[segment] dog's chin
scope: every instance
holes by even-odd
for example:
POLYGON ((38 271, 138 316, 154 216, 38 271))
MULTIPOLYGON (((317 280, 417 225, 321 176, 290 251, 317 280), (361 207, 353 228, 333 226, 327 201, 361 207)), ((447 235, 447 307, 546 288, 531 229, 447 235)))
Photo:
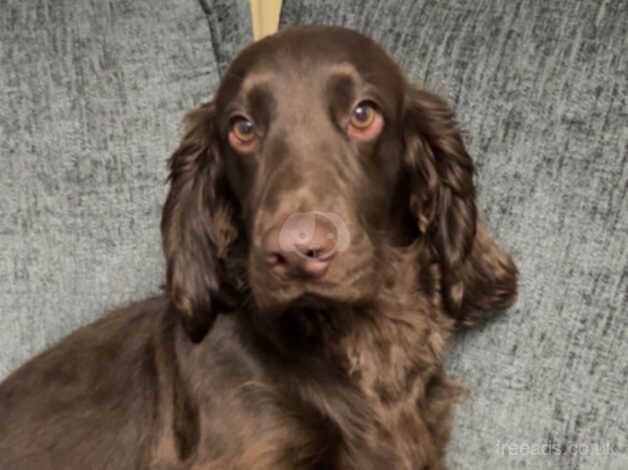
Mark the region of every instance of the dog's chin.
POLYGON ((264 277, 258 276, 252 278, 250 284, 252 297, 257 311, 260 315, 271 317, 283 314, 288 311, 296 312, 300 310, 327 310, 332 309, 336 310, 357 305, 369 303, 376 298, 379 285, 374 274, 370 271, 361 276, 357 277, 350 282, 301 282, 297 281, 291 282, 279 282, 271 276, 264 277))
POLYGON ((348 296, 341 293, 330 292, 325 290, 307 289, 286 289, 278 292, 277 295, 264 295, 263 298, 256 298, 256 302, 258 314, 268 318, 276 318, 288 315, 307 315, 316 312, 346 311, 368 303, 370 298, 365 295, 360 295, 348 296))
POLYGON ((337 307, 338 299, 306 291, 297 291, 289 292, 283 291, 280 295, 266 296, 262 299, 256 299, 257 311, 257 315, 270 319, 276 319, 288 315, 306 315, 310 312, 315 311, 328 311, 337 307))
POLYGON ((259 331, 274 343, 281 350, 288 352, 323 347, 346 333, 354 322, 358 313, 363 311, 368 302, 340 300, 336 297, 327 296, 310 292, 303 292, 298 295, 267 306, 262 310, 258 310, 254 316, 259 331))
POLYGON ((323 295, 306 292, 301 295, 296 297, 285 303, 276 307, 275 314, 281 316, 311 316, 317 314, 329 314, 352 308, 353 305, 335 297, 327 297, 323 295))

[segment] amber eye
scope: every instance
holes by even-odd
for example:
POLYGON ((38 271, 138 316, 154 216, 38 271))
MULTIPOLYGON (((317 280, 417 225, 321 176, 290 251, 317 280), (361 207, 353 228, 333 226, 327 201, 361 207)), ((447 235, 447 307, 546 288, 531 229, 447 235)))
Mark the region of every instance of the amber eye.
POLYGON ((247 119, 243 118, 238 118, 234 120, 231 126, 231 132, 236 139, 242 143, 246 144, 251 142, 256 138, 255 128, 252 122, 247 119))
POLYGON ((360 130, 364 130, 368 128, 374 121, 377 113, 372 104, 367 101, 363 101, 356 106, 353 111, 351 116, 350 123, 352 126, 360 130))

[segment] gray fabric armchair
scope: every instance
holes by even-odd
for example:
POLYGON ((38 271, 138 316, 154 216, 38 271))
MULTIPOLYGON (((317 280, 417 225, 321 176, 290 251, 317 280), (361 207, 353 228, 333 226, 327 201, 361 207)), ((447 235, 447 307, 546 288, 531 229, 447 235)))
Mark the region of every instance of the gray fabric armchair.
MULTIPOLYGON (((469 384, 472 395, 458 406, 449 458, 451 469, 628 469, 628 151, 627 68, 628 2, 582 0, 380 1, 284 0, 280 24, 342 24, 365 32, 384 45, 414 79, 451 100, 468 135, 468 145, 477 164, 480 205, 494 234, 515 257, 522 275, 518 304, 484 327, 460 333, 449 359, 449 371, 469 384)), ((164 276, 159 234, 159 215, 165 194, 166 158, 177 144, 183 112, 210 98, 219 78, 235 53, 252 40, 247 0, 105 0, 97 2, 1 0, 0 9, 0 289, 0 378, 74 328, 89 322, 114 307, 157 292, 164 276)))

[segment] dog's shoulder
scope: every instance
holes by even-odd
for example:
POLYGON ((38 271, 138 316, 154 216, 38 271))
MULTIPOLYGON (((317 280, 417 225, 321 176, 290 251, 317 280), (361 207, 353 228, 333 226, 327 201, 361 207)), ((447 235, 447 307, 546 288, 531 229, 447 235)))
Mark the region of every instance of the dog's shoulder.
POLYGON ((55 387, 67 385, 81 378, 80 374, 93 367, 95 362, 108 365, 99 368, 98 373, 101 379, 105 377, 109 369, 122 361, 129 360, 139 348, 145 347, 152 333, 154 323, 159 321, 165 312, 166 302, 164 298, 156 297, 144 301, 133 303, 128 306, 111 312, 99 319, 73 332, 48 349, 33 358, 10 375, 0 386, 0 393, 5 404, 9 390, 26 391, 34 386, 44 387, 48 386, 55 387))
MULTIPOLYGON (((157 376, 155 360, 154 332, 165 316, 167 303, 165 299, 157 297, 133 304, 110 313, 98 320, 77 330, 12 373, 0 386, 0 468, 70 468, 73 454, 97 458, 100 449, 104 452, 112 443, 144 434, 141 430, 150 425, 150 412, 157 376), (81 453, 81 447, 91 447, 81 453)), ((121 454, 125 454, 123 445, 117 448, 121 454)))

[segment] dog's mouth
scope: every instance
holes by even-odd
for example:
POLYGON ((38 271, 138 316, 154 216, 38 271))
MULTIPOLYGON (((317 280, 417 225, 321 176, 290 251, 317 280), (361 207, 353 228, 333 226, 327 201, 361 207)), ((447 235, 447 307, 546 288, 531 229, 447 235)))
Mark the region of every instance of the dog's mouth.
POLYGON ((272 317, 290 312, 294 313, 307 311, 336 309, 340 306, 349 306, 370 301, 376 296, 379 284, 376 271, 370 263, 363 263, 363 266, 349 270, 345 276, 335 275, 333 279, 324 278, 318 279, 294 278, 289 281, 279 279, 262 269, 258 269, 254 266, 250 273, 250 282, 251 292, 256 308, 260 314, 272 317))

